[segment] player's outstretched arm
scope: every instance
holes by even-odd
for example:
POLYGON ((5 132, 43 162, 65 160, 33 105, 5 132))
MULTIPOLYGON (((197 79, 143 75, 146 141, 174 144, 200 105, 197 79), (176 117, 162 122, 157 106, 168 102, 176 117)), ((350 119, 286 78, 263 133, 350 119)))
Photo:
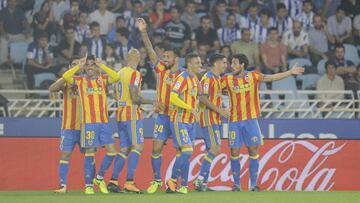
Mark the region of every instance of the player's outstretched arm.
POLYGON ((150 60, 152 64, 156 64, 158 60, 158 56, 157 56, 155 51, 154 50, 148 35, 147 30, 147 25, 144 19, 143 18, 139 18, 137 19, 138 25, 139 31, 140 31, 143 42, 148 55, 150 60))
POLYGON ((284 78, 289 77, 291 75, 297 75, 303 73, 305 69, 304 68, 299 66, 296 63, 290 70, 283 72, 275 74, 269 75, 264 75, 262 79, 262 81, 267 82, 280 80, 284 78))
POLYGON ((136 86, 130 86, 130 93, 131 99, 134 103, 139 105, 144 104, 151 104, 155 105, 155 101, 147 99, 145 99, 141 96, 140 92, 136 86))
POLYGON ((63 89, 64 85, 67 82, 62 78, 60 78, 52 84, 50 85, 49 90, 52 94, 53 93, 57 92, 63 89))
POLYGON ((120 75, 115 71, 109 67, 105 65, 101 59, 99 58, 97 58, 95 62, 97 66, 107 74, 109 78, 109 82, 110 84, 116 82, 120 79, 120 75))

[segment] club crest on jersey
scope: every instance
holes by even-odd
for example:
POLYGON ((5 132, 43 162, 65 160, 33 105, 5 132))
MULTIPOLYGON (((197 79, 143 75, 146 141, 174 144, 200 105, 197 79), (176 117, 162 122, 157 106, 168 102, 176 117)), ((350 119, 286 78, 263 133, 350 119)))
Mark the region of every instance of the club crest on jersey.
POLYGON ((208 92, 209 90, 209 83, 205 83, 204 86, 204 92, 208 92))
POLYGON ((249 75, 245 75, 244 79, 246 82, 250 82, 248 81, 250 80, 249 75))
POLYGON ((102 81, 99 77, 96 81, 98 86, 102 86, 102 81))
POLYGON ((175 83, 174 88, 176 90, 178 90, 180 88, 181 84, 181 82, 179 81, 175 83))
POLYGON ((253 143, 256 143, 258 141, 258 137, 256 136, 252 136, 251 139, 253 143))
POLYGON ((134 82, 135 86, 138 86, 140 81, 141 80, 137 77, 134 82))

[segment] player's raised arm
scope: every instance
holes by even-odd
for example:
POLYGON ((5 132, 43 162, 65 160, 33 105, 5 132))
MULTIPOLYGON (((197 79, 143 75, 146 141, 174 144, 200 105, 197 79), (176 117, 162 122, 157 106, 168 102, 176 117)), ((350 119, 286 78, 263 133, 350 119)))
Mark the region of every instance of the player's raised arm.
POLYGON ((109 82, 110 84, 118 81, 120 78, 119 74, 115 71, 104 64, 102 60, 100 58, 96 58, 95 63, 97 66, 107 74, 109 78, 109 82))
POLYGON ((144 45, 148 55, 151 63, 154 64, 156 64, 158 60, 158 56, 156 54, 155 50, 154 50, 148 35, 147 30, 147 25, 144 19, 142 18, 138 18, 137 20, 138 24, 138 28, 139 28, 144 45))
POLYGON ((74 76, 76 72, 78 72, 85 63, 87 59, 87 53, 83 58, 74 61, 74 64, 72 64, 72 68, 71 68, 65 72, 62 76, 62 77, 66 82, 70 84, 74 84, 74 81, 73 76, 74 76))
POLYGON ((296 64, 289 70, 284 72, 283 72, 275 74, 269 75, 264 75, 261 80, 262 81, 267 82, 280 80, 287 77, 291 75, 297 75, 304 72, 305 69, 302 67, 301 67, 296 64))

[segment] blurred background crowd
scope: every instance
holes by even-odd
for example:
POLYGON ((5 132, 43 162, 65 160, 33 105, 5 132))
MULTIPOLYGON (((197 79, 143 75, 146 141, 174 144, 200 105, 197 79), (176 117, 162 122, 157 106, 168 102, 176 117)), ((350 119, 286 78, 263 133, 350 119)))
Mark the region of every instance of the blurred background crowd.
MULTIPOLYGON (((295 79, 297 89, 340 90, 358 91, 360 87, 359 51, 360 47, 360 1, 353 0, 210 0, 60 0, 0 0, 0 69, 7 69, 13 65, 26 76, 26 89, 46 88, 43 82, 54 80, 68 65, 71 59, 77 56, 83 56, 87 53, 103 59, 111 67, 117 70, 126 65, 127 51, 131 48, 138 48, 141 54, 141 61, 138 69, 143 75, 143 89, 155 89, 155 78, 137 27, 136 19, 142 17, 147 21, 150 38, 157 54, 161 56, 166 46, 170 46, 180 52, 182 57, 187 53, 195 51, 202 57, 204 68, 208 67, 207 57, 214 53, 221 53, 230 58, 231 54, 243 53, 248 57, 251 69, 255 69, 267 74, 277 73, 288 70, 293 64, 298 63, 306 68, 305 74, 295 79)), ((342 96, 329 94, 326 99, 337 98, 342 96)), ((184 61, 181 57, 180 64, 184 65, 184 61)), ((264 88, 271 89, 271 84, 264 88)))

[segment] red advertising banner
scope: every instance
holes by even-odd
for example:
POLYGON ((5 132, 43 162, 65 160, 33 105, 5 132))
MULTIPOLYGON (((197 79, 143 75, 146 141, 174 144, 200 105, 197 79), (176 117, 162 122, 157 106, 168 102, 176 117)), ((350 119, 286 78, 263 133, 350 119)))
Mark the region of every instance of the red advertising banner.
MULTIPOLYGON (((258 184, 262 190, 289 191, 287 190, 304 191, 358 190, 360 190, 360 157, 358 153, 360 146, 360 141, 349 140, 266 140, 260 151, 260 166, 258 184)), ((58 187, 58 163, 60 154, 58 149, 59 139, 55 138, 0 138, 0 190, 50 190, 58 187)), ((209 180, 209 186, 216 190, 229 190, 232 185, 229 151, 226 140, 224 140, 222 153, 214 159, 209 180)), ((151 166, 151 139, 146 139, 145 148, 139 163, 135 179, 140 188, 146 189, 153 176, 151 166)), ((70 162, 70 171, 68 179, 68 189, 82 189, 84 184, 83 171, 83 159, 79 151, 75 150, 70 162)), ((200 170, 200 164, 204 154, 204 145, 202 140, 196 140, 195 149, 191 161, 189 182, 194 181, 200 170)), ((162 172, 164 178, 169 179, 175 155, 175 151, 172 147, 170 139, 168 145, 164 148, 162 172)), ((241 179, 243 189, 248 188, 248 166, 249 158, 244 148, 241 158, 241 179)), ((100 150, 96 158, 98 169, 105 150, 100 150)), ((120 183, 124 183, 125 169, 120 179, 120 183)), ((111 167, 106 177, 113 171, 111 167)))

